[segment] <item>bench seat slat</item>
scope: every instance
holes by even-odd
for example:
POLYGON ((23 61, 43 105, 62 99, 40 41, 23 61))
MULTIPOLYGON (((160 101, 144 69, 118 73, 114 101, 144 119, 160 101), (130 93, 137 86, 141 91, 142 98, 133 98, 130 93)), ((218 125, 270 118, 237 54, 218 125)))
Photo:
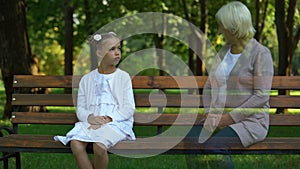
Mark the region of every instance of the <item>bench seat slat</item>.
MULTIPOLYGON (((123 153, 127 154, 130 153, 130 154, 139 152, 143 154, 148 150, 159 151, 164 151, 168 150, 171 146, 173 151, 187 151, 200 150, 200 151, 207 150, 214 150, 217 148, 213 146, 204 146, 198 143, 198 138, 187 138, 177 144, 179 138, 165 137, 157 137, 155 138, 139 138, 135 141, 124 141, 119 143, 114 147, 110 149, 113 152, 123 153)), ((34 135, 18 134, 14 134, 4 137, 0 137, 1 146, 0 148, 4 150, 27 152, 33 151, 38 152, 47 152, 51 151, 60 152, 71 152, 70 148, 69 146, 65 146, 61 143, 53 140, 53 136, 45 135, 34 135)), ((220 139, 220 141, 228 141, 231 147, 230 151, 258 151, 256 150, 263 151, 265 150, 270 151, 275 151, 280 150, 280 152, 285 151, 289 151, 297 149, 300 150, 300 138, 286 137, 288 138, 278 138, 275 137, 271 138, 267 138, 263 141, 255 144, 247 148, 239 146, 229 138, 220 139)))
MULTIPOLYGON (((198 125, 201 123, 202 115, 200 114, 197 115, 193 114, 180 114, 180 116, 177 114, 169 114, 139 113, 135 113, 134 117, 135 121, 134 122, 136 126, 156 126, 187 125, 198 125)), ((61 124, 72 125, 78 121, 75 113, 69 112, 71 113, 64 113, 58 112, 54 113, 45 113, 23 112, 13 112, 13 118, 10 120, 15 124, 61 124)), ((300 114, 270 114, 270 126, 300 126, 300 114)))

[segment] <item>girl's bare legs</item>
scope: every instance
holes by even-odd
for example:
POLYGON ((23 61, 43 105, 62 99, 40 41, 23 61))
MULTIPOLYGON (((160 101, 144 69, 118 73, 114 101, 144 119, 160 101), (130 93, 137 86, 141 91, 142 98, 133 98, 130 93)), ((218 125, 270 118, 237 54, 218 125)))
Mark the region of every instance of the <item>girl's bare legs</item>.
POLYGON ((94 159, 94 165, 95 169, 107 169, 108 167, 108 156, 106 147, 103 144, 99 143, 93 143, 94 159))
POLYGON ((72 140, 71 143, 71 149, 75 157, 75 159, 79 168, 82 169, 93 169, 93 167, 88 155, 86 151, 86 146, 87 148, 88 143, 75 140, 72 140))

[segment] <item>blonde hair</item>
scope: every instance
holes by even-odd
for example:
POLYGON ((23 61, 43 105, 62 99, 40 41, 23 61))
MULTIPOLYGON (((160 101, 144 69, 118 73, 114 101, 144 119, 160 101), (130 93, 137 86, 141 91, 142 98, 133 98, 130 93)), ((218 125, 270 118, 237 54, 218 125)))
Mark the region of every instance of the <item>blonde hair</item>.
POLYGON ((240 39, 248 38, 252 38, 256 32, 252 24, 252 21, 251 14, 248 8, 242 3, 237 1, 233 1, 221 7, 218 11, 215 16, 218 22, 223 25, 225 29, 229 31, 233 34, 235 38, 240 39))
POLYGON ((115 33, 114 32, 111 32, 107 33, 101 33, 103 34, 96 33, 94 34, 89 36, 88 41, 89 44, 94 46, 97 49, 101 49, 104 45, 106 40, 108 39, 115 38, 119 39, 115 33))

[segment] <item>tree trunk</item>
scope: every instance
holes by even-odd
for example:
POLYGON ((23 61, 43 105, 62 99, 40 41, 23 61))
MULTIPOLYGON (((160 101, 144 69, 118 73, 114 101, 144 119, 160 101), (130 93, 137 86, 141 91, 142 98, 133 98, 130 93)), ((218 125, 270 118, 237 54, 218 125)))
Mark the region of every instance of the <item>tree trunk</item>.
POLYGON ((166 68, 165 51, 163 50, 164 48, 164 36, 166 28, 166 21, 164 16, 162 14, 161 19, 161 23, 157 23, 159 24, 157 26, 155 22, 153 23, 154 25, 152 26, 156 29, 161 29, 156 31, 157 32, 163 32, 160 34, 155 34, 154 37, 154 44, 156 49, 160 49, 158 50, 156 50, 156 55, 158 59, 157 62, 157 64, 159 68, 159 76, 163 76, 166 75, 166 68), (157 27, 160 25, 162 27, 157 27))
POLYGON ((291 64, 295 50, 299 41, 299 31, 299 27, 297 27, 298 30, 294 31, 294 25, 295 11, 297 0, 290 0, 286 16, 285 9, 285 2, 281 0, 276 0, 275 5, 275 21, 278 39, 279 49, 279 60, 278 71, 278 75, 290 75, 291 69, 291 64))
POLYGON ((26 4, 25 0, 0 0, 0 26, 0 39, 1 43, 0 48, 0 65, 2 72, 2 77, 6 93, 6 102, 5 109, 3 114, 3 118, 11 118, 12 107, 11 105, 13 88, 12 90, 13 80, 13 75, 18 74, 32 74, 32 67, 31 67, 34 63, 31 53, 28 37, 26 30, 26 4))
MULTIPOLYGON (((195 56, 193 50, 190 48, 189 47, 188 53, 189 57, 188 58, 188 64, 190 69, 193 74, 196 74, 195 58, 193 57, 195 56)), ((186 0, 181 1, 183 2, 183 8, 185 16, 185 19, 189 22, 191 22, 191 19, 188 11, 187 4, 186 0)), ((193 44, 194 43, 193 40, 193 33, 191 33, 189 37, 189 44, 193 44)))
POLYGON ((204 38, 202 39, 200 47, 201 47, 200 52, 201 50, 201 58, 200 57, 199 55, 197 58, 197 75, 201 76, 204 75, 205 75, 205 65, 204 65, 202 60, 201 59, 202 58, 203 60, 206 50, 206 44, 208 28, 208 16, 207 5, 207 0, 202 0, 201 3, 201 16, 200 29, 203 33, 204 38))
POLYGON ((158 64, 157 62, 159 69, 159 76, 164 76, 166 71, 165 69, 166 67, 165 53, 163 49, 164 49, 163 43, 164 39, 164 35, 154 35, 155 46, 156 49, 160 49, 158 50, 156 50, 156 55, 158 58, 158 64))
MULTIPOLYGON (((294 35, 294 26, 295 12, 297 1, 298 0, 290 0, 289 2, 288 11, 286 19, 287 32, 288 44, 288 55, 287 53, 288 59, 287 58, 288 62, 287 73, 289 75, 291 75, 292 71, 292 62, 293 58, 297 45, 297 44, 299 40, 299 32, 298 32, 298 36, 297 38, 297 33, 294 35)), ((299 31, 299 26, 298 25, 298 29, 299 31)), ((295 31, 296 32, 298 31, 295 31)))
MULTIPOLYGON (((94 33, 92 28, 93 28, 92 18, 90 10, 90 4, 88 0, 84 0, 84 12, 86 16, 85 23, 86 28, 88 31, 89 35, 92 35, 94 33)), ((90 60, 91 64, 90 65, 90 69, 93 70, 97 68, 98 66, 98 62, 95 50, 96 50, 94 46, 95 45, 90 45, 90 60)))
POLYGON ((255 39, 260 42, 261 42, 263 37, 262 38, 262 34, 264 27, 266 16, 268 4, 268 0, 256 0, 256 30, 255 39))
MULTIPOLYGON (((287 39, 287 35, 285 23, 285 2, 281 0, 276 0, 275 5, 275 21, 277 33, 279 50, 278 72, 278 75, 283 76, 287 75, 286 74, 286 70, 288 66, 287 58, 288 48, 288 43, 286 43, 287 39)), ((283 90, 279 90, 278 93, 280 95, 285 95, 287 91, 283 90)), ((284 109, 280 108, 276 111, 277 114, 282 113, 285 111, 284 109)))
MULTIPOLYGON (((275 21, 278 39, 279 49, 278 75, 285 76, 289 76, 291 73, 293 55, 298 43, 299 39, 299 33, 298 31, 294 37, 294 28, 293 30, 294 23, 295 11, 297 0, 290 0, 287 12, 287 16, 285 10, 285 1, 280 0, 276 0, 275 3, 275 21)), ((289 94, 289 91, 281 90, 279 90, 279 95, 284 95, 289 94)), ((277 109, 277 113, 287 112, 283 109, 277 109)))
POLYGON ((191 5, 192 8, 191 15, 189 15, 187 4, 186 0, 182 0, 183 6, 183 11, 184 9, 185 18, 187 21, 196 25, 197 22, 199 17, 197 14, 199 9, 197 7, 201 6, 201 15, 200 28, 202 32, 204 37, 197 37, 196 34, 195 30, 192 30, 194 28, 191 28, 191 32, 189 39, 189 44, 193 46, 197 52, 201 56, 197 56, 194 51, 189 48, 189 59, 188 61, 189 67, 193 73, 193 75, 200 75, 198 76, 204 75, 205 69, 204 65, 201 59, 204 55, 205 54, 206 44, 207 30, 208 26, 207 24, 208 18, 206 6, 206 0, 203 0, 199 2, 197 1, 193 1, 191 5))
MULTIPOLYGON (((64 38, 65 54, 65 65, 64 69, 65 75, 72 75, 73 73, 73 34, 74 30, 73 25, 73 16, 74 8, 69 1, 70 0, 65 0, 65 30, 64 28, 65 34, 64 38)), ((65 89, 65 93, 71 93, 71 90, 69 89, 65 89)))

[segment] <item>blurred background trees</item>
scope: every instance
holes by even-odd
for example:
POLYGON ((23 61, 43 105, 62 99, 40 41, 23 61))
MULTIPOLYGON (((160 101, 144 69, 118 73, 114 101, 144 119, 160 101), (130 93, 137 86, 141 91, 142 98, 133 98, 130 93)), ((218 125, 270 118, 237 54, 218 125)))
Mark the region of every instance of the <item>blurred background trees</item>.
MULTIPOLYGON (((73 73, 73 67, 88 37, 103 26, 121 17, 142 12, 158 12, 169 13, 184 18, 195 25, 202 30, 213 45, 218 50, 223 44, 222 36, 218 36, 217 29, 217 25, 214 17, 217 10, 224 4, 231 0, 176 0, 178 1, 168 0, 162 1, 156 0, 84 0, 0 0, 0 39, 1 43, 0 54, 0 66, 9 104, 10 100, 12 83, 12 78, 14 74, 29 74, 70 75, 73 73)), ((300 18, 299 14, 300 6, 299 0, 241 0, 250 8, 253 18, 253 22, 257 31, 255 38, 271 50, 274 61, 275 75, 297 75, 300 70, 299 46, 300 18)), ((122 48, 124 57, 136 51, 147 48, 154 47, 170 51, 180 57, 188 64, 195 75, 203 75, 205 70, 200 60, 186 45, 182 44, 174 39, 160 35, 137 35, 132 37, 128 40, 124 39, 122 48)), ((161 58, 156 61, 158 65, 162 66, 165 61, 162 54, 161 58)), ((10 106, 8 104, 3 117, 9 117, 10 106)), ((155 74, 162 74, 158 70, 155 74)), ((93 68, 97 65, 89 65, 93 68)))

